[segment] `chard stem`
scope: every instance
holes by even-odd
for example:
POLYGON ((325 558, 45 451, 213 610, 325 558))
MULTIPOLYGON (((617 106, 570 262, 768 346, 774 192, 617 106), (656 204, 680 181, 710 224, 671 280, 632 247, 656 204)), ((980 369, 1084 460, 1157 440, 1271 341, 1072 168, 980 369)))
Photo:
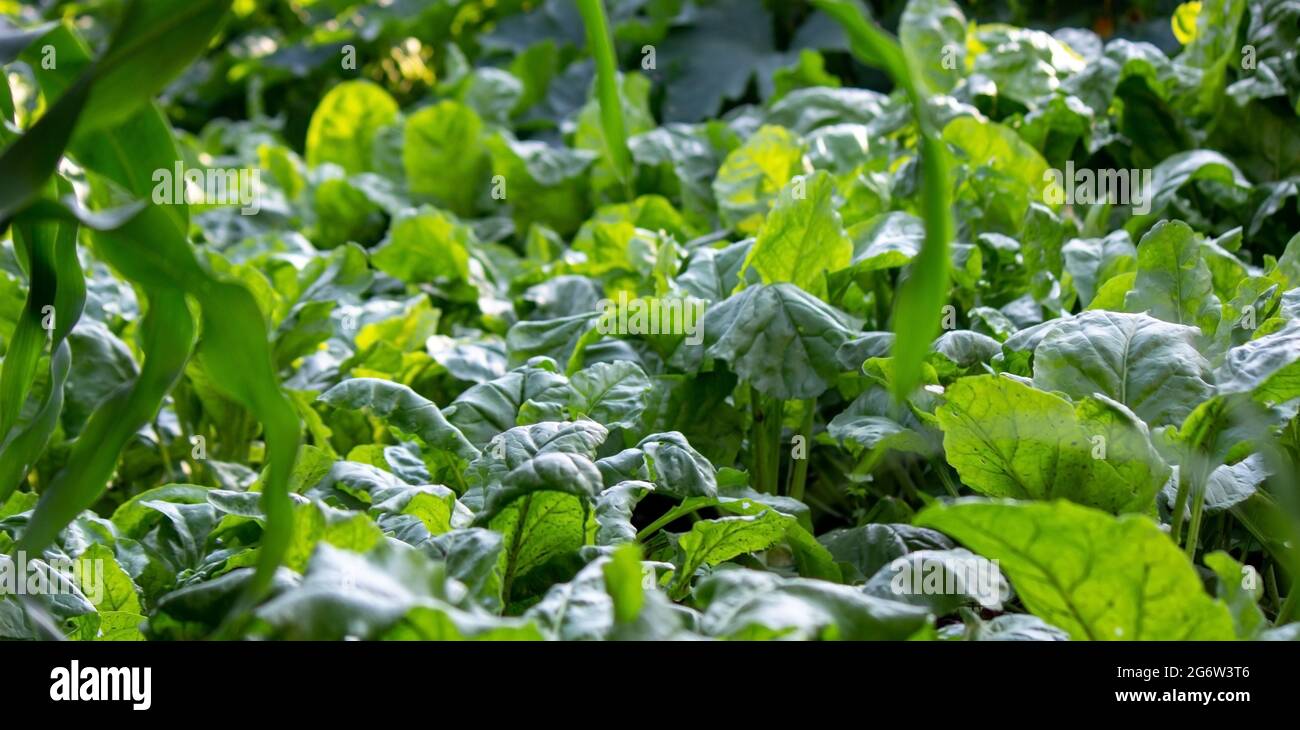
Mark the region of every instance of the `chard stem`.
POLYGON ((810 460, 811 438, 816 408, 816 399, 809 399, 804 401, 804 417, 799 431, 804 447, 803 458, 792 458, 792 462, 790 486, 787 491, 790 497, 802 501, 805 492, 808 469, 810 460))

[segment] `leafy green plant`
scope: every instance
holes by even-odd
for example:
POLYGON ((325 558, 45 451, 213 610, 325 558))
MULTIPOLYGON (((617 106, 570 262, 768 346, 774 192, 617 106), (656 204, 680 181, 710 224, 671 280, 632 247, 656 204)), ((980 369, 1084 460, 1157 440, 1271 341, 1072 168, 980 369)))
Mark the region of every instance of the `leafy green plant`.
POLYGON ((1296 638, 1300 544, 1300 110, 1293 64, 1295 17, 1285 2, 1183 5, 1164 45, 1071 29, 1053 33, 973 18, 949 0, 900 2, 888 32, 849 0, 430 2, 401 8, 342 1, 283 15, 251 3, 132 0, 113 6, 20 7, 0 25, 0 567, 98 565, 102 586, 74 576, 62 595, 0 596, 0 638, 424 640, 1251 640, 1296 638), (1239 39, 1257 51, 1253 68, 1234 56, 1239 39))

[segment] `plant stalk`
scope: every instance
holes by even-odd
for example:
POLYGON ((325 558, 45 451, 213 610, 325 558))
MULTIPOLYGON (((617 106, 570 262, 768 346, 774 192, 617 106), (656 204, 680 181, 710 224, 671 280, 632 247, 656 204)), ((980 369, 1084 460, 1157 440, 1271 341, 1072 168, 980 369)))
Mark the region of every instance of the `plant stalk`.
POLYGON ((804 453, 802 458, 793 458, 793 452, 790 483, 786 493, 792 498, 802 501, 805 493, 807 475, 811 456, 811 439, 816 408, 816 399, 808 399, 803 402, 805 411, 798 435, 802 438, 804 453))

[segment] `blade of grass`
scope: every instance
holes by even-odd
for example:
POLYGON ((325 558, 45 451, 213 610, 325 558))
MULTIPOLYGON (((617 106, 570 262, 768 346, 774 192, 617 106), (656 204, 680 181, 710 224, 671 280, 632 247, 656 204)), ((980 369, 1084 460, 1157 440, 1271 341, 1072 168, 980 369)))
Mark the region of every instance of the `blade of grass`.
POLYGON ((916 72, 898 42, 864 16, 860 8, 847 0, 814 0, 814 4, 841 25, 849 39, 852 52, 862 60, 887 72, 909 100, 917 123, 922 181, 921 209, 925 224, 925 236, 921 250, 912 265, 910 276, 897 290, 893 323, 896 336, 893 353, 895 363, 894 396, 899 401, 909 395, 920 384, 922 364, 940 327, 942 307, 948 290, 949 270, 949 245, 955 230, 951 199, 948 152, 925 106, 927 91, 922 75, 916 72))
MULTIPOLYGON (((1 375, 4 411, 0 416, 0 436, 0 502, 7 499, 42 452, 55 428, 63 402, 63 389, 71 364, 71 351, 65 340, 81 315, 85 300, 85 283, 76 252, 78 225, 76 220, 59 220, 52 223, 33 224, 22 222, 14 225, 17 240, 25 242, 31 276, 27 302, 19 326, 40 334, 33 342, 15 336, 1 375), (50 388, 36 414, 24 428, 10 430, 17 413, 9 413, 10 407, 21 408, 34 375, 35 361, 27 358, 40 354, 45 338, 45 309, 49 305, 53 326, 50 331, 51 353, 48 369, 50 388), (11 364, 16 372, 22 368, 26 373, 11 373, 11 364), (22 348, 31 348, 17 357, 22 348)), ((58 191, 71 193, 70 183, 56 176, 58 191)))
MULTIPOLYGON (((262 502, 267 521, 256 571, 235 611, 243 612, 262 595, 281 560, 293 533, 287 486, 299 445, 299 424, 294 409, 281 390, 273 368, 265 321, 252 295, 242 285, 222 281, 201 266, 187 239, 184 219, 169 210, 146 204, 123 216, 109 216, 94 237, 99 256, 144 290, 150 308, 143 327, 145 361, 138 379, 107 398, 89 418, 68 463, 45 490, 16 548, 37 553, 53 542, 65 525, 96 499, 108 481, 124 442, 154 416, 193 350, 194 326, 186 296, 198 302, 203 324, 202 358, 225 390, 262 422, 267 446, 267 470, 262 485, 262 502)), ((38 123, 0 154, 0 166, 21 173, 0 179, 0 228, 16 213, 38 201, 34 216, 96 218, 41 199, 39 187, 51 176, 77 127, 87 134, 127 119, 169 79, 202 52, 230 4, 229 0, 197 0, 180 10, 164 0, 131 1, 103 59, 80 75, 38 123), (86 108, 98 113, 96 120, 82 122, 86 108), (95 86, 93 104, 85 101, 95 86)), ((112 163, 100 158, 98 166, 120 174, 129 166, 132 179, 150 179, 153 172, 128 155, 121 155, 112 163)), ((171 135, 165 124, 152 131, 171 135)))
POLYGON ((619 90, 617 59, 603 0, 576 0, 586 31, 588 47, 596 67, 596 89, 607 158, 623 186, 628 197, 632 197, 632 162, 627 142, 627 136, 619 90))
POLYGON ((27 526, 15 546, 17 550, 38 555, 57 538, 59 532, 78 514, 96 501, 115 468, 120 451, 141 427, 152 419, 163 398, 183 369, 190 353, 193 334, 193 322, 181 291, 175 288, 150 292, 149 309, 143 321, 141 347, 145 357, 138 379, 108 397, 91 415, 73 446, 66 465, 45 489, 27 526))

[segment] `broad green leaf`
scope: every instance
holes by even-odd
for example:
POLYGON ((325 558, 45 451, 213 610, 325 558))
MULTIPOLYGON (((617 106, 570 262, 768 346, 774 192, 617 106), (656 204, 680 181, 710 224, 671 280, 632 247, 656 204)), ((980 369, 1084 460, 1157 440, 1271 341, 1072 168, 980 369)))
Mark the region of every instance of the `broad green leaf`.
POLYGON ((862 588, 864 593, 884 599, 898 601, 926 608, 937 616, 946 616, 965 606, 979 606, 998 611, 1012 594, 996 563, 959 548, 948 550, 919 550, 893 560, 870 578, 862 588))
POLYGON ((839 371, 835 352, 852 335, 852 323, 848 317, 790 283, 750 287, 709 308, 704 318, 705 342, 710 356, 727 361, 735 372, 765 395, 785 399, 804 399, 816 397, 829 388, 839 371))
MULTIPOLYGON (((511 502, 497 497, 490 519, 480 523, 501 535, 505 546, 498 563, 503 582, 502 595, 507 604, 519 598, 514 591, 516 581, 556 557, 576 551, 586 543, 591 515, 588 495, 577 496, 572 492, 546 490, 534 483, 534 491, 514 490, 510 493, 521 495, 511 502)), ((551 463, 553 459, 544 459, 542 464, 551 463)))
POLYGON ((419 608, 447 613, 454 617, 454 623, 492 623, 486 613, 473 607, 456 605, 455 589, 447 580, 445 567, 414 550, 387 543, 363 555, 322 544, 316 548, 301 584, 280 594, 257 609, 257 616, 267 624, 273 637, 292 640, 341 640, 346 638, 375 639, 397 626, 408 613, 419 608))
POLYGON ((1111 311, 1124 311, 1126 298, 1135 288, 1137 277, 1137 271, 1131 271, 1113 276, 1104 283, 1086 308, 1086 311, 1100 310, 1111 311))
POLYGON ((831 420, 826 429, 830 436, 845 443, 851 452, 866 451, 859 469, 869 472, 890 450, 927 455, 937 452, 937 441, 933 429, 922 424, 911 411, 896 404, 884 387, 876 386, 864 392, 831 420))
POLYGON ((789 282, 823 299, 827 298, 826 275, 848 266, 853 255, 853 246, 845 232, 834 202, 835 190, 834 182, 828 173, 819 170, 810 176, 797 176, 782 188, 774 207, 767 217, 746 262, 746 268, 753 267, 767 284, 789 282))
POLYGON ((701 630, 708 635, 737 640, 842 640, 846 641, 903 640, 916 636, 930 625, 931 617, 926 609, 867 595, 856 589, 812 580, 783 578, 772 573, 744 570, 730 570, 716 573, 703 581, 694 594, 705 608, 701 623, 701 630))
POLYGON ((584 420, 575 422, 547 422, 513 428, 494 438, 481 455, 470 464, 470 472, 474 482, 485 487, 484 509, 475 518, 481 524, 492 521, 497 513, 515 501, 540 491, 554 491, 578 497, 581 510, 585 512, 588 504, 604 488, 600 473, 593 462, 597 448, 606 438, 608 431, 595 421, 584 420))
POLYGON ((803 151, 801 139, 780 126, 763 126, 740 147, 731 152, 723 162, 713 183, 713 190, 723 220, 736 230, 744 234, 755 234, 761 229, 765 215, 779 193, 800 170, 803 151))
POLYGON ((674 597, 684 597, 689 590, 691 581, 697 570, 705 566, 713 566, 741 555, 767 549, 783 538, 787 529, 788 518, 773 510, 766 510, 756 515, 728 517, 696 522, 688 532, 676 539, 682 556, 676 575, 673 592, 674 597))
POLYGON ((1078 294, 1080 303, 1089 308, 1100 288, 1117 276, 1135 270, 1137 254, 1136 248, 1127 232, 1120 229, 1102 238, 1074 239, 1064 244, 1062 251, 1064 269, 1078 294))
POLYGON ((984 375, 964 378, 950 385, 936 414, 944 433, 944 446, 949 463, 956 468, 964 483, 987 496, 1045 500, 1061 498, 1114 513, 1151 510, 1153 497, 1167 479, 1169 470, 1149 442, 1147 427, 1124 406, 1104 396, 1087 397, 1075 404, 1007 377, 984 375))
POLYGON ((632 362, 620 361, 612 363, 598 363, 574 374, 570 381, 572 392, 569 402, 569 410, 574 417, 583 416, 599 422, 609 428, 620 428, 631 429, 639 422, 651 384, 641 367, 632 362))
POLYGON ((554 361, 544 358, 538 358, 495 379, 473 386, 460 395, 444 412, 449 422, 461 430, 471 442, 480 447, 489 442, 495 436, 517 425, 521 409, 528 403, 537 412, 558 415, 573 396, 568 380, 558 372, 554 361))
POLYGON ((383 532, 367 515, 337 510, 321 503, 305 503, 294 506, 294 529, 293 536, 285 556, 285 566, 298 571, 307 570, 309 561, 321 545, 328 545, 355 553, 364 553, 384 541, 383 532))
POLYGON ((717 482, 716 467, 692 446, 680 432, 667 432, 647 436, 638 443, 636 449, 643 452, 649 480, 655 483, 657 492, 681 499, 697 497, 711 498, 717 496, 717 482))
POLYGON ((469 251, 478 244, 472 230, 447 214, 430 208, 424 208, 394 220, 383 244, 372 253, 372 261, 376 268, 408 283, 465 281, 469 275, 469 251))
POLYGON ((1069 502, 1023 503, 967 499, 948 505, 930 507, 917 517, 916 524, 941 530, 980 554, 998 562, 1028 610, 1080 640, 1226 640, 1234 637, 1231 618, 1226 606, 1208 597, 1192 565, 1173 542, 1147 517, 1136 515, 1113 516, 1069 502))
POLYGON ((393 121, 399 113, 398 104, 383 88, 369 81, 357 80, 340 83, 329 91, 321 100, 312 116, 306 139, 306 156, 308 164, 314 167, 328 162, 339 165, 346 173, 355 174, 373 170, 375 137, 379 129, 393 121))
POLYGON ((598 526, 595 538, 596 545, 613 545, 636 541, 637 531, 631 521, 633 512, 638 502, 655 489, 654 484, 644 481, 631 480, 618 483, 600 493, 595 500, 595 518, 598 526))
POLYGON ((1150 206, 1150 212, 1133 217, 1125 228, 1135 235, 1151 222, 1156 220, 1174 201, 1182 188, 1192 181, 1206 181, 1232 188, 1248 189, 1250 185, 1235 164, 1218 152, 1201 149, 1178 152, 1159 162, 1152 170, 1150 186, 1139 203, 1150 206))
POLYGON ((534 623, 526 620, 473 613, 449 607, 416 606, 408 611, 397 623, 386 630, 379 638, 389 641, 542 641, 545 637, 534 623))
POLYGON ((1217 328, 1220 317, 1220 302, 1214 293, 1211 273, 1202 256, 1202 247, 1193 230, 1182 221, 1161 221, 1144 236, 1138 246, 1138 266, 1134 289, 1124 298, 1127 311, 1143 311, 1168 322, 1199 327, 1203 335, 1210 336, 1217 328))
POLYGON ((473 459, 479 452, 456 427, 450 424, 435 404, 420 396, 408 387, 394 382, 370 378, 357 378, 341 383, 320 396, 322 402, 336 407, 358 410, 367 410, 400 434, 419 439, 422 444, 448 451, 465 460, 473 459))
POLYGON ((1217 551, 1204 556, 1204 562, 1216 575, 1218 582, 1216 596, 1227 605, 1231 614, 1237 638, 1245 640, 1258 638, 1259 634, 1268 627, 1268 622, 1257 603, 1264 595, 1263 580, 1254 568, 1244 566, 1224 551, 1217 551))
POLYGON ((817 538, 831 553, 836 561, 845 567, 846 582, 857 583, 863 582, 899 558, 918 550, 947 550, 954 547, 953 543, 940 532, 904 524, 889 524, 875 523, 852 528, 840 528, 821 535, 817 538))
POLYGON ((967 22, 960 8, 950 0, 908 0, 899 23, 899 38, 903 51, 914 69, 934 92, 949 92, 964 74, 966 66, 967 22))
POLYGON ((1213 393, 1209 364, 1195 348, 1197 329, 1165 322, 1146 315, 1092 311, 1064 321, 1044 337, 1034 352, 1034 385, 1044 390, 1061 392, 1077 400, 1099 392, 1127 406, 1152 427, 1179 423, 1198 405, 1213 393))
POLYGON ((569 370, 571 365, 581 364, 585 347, 596 337, 600 336, 598 329, 602 313, 597 310, 587 313, 545 320, 521 321, 512 326, 506 335, 506 346, 510 355, 509 364, 517 367, 536 357, 546 357, 565 364, 565 370, 569 370))
POLYGON ((1220 394, 1251 393, 1253 397, 1264 403, 1279 404, 1300 396, 1300 322, 1292 321, 1279 331, 1252 340, 1229 350, 1217 373, 1220 394))
POLYGON ((490 187, 490 159, 482 139, 483 125, 478 115, 471 109, 453 100, 444 100, 408 116, 404 126, 403 162, 408 185, 414 194, 431 196, 438 203, 446 206, 459 216, 472 214, 479 196, 490 187))
POLYGON ((597 156, 593 152, 552 146, 540 141, 518 141, 501 133, 488 138, 488 146, 493 161, 492 172, 501 179, 493 181, 494 192, 504 196, 501 201, 508 203, 518 230, 526 230, 535 222, 544 223, 565 237, 577 230, 588 214, 589 182, 587 172, 597 156))
POLYGON ((910 214, 899 211, 892 211, 875 216, 850 228, 848 234, 853 242, 852 266, 855 273, 902 267, 911 261, 920 251, 925 235, 924 222, 910 214))
POLYGON ((529 609, 525 617, 535 621, 554 638, 564 640, 667 640, 688 638, 686 612, 672 605, 661 591, 644 587, 641 581, 645 571, 653 572, 652 564, 640 562, 635 546, 626 546, 609 557, 601 557, 588 563, 568 582, 553 585, 539 603, 529 609))
POLYGON ((967 622, 965 626, 958 624, 950 624, 941 628, 938 633, 941 639, 959 639, 971 641, 1067 641, 1070 637, 1066 632, 1047 623, 1038 617, 1030 614, 1003 614, 985 622, 977 616, 971 615, 964 616, 967 622))
POLYGON ((382 209, 362 190, 347 179, 339 177, 325 180, 316 187, 312 194, 313 208, 316 214, 316 228, 314 239, 321 248, 334 248, 350 242, 371 245, 383 235, 385 222, 382 209))
POLYGON ((116 559, 112 549, 102 544, 94 544, 77 559, 81 562, 81 589, 101 613, 108 612, 120 612, 139 616, 143 611, 138 590, 135 584, 116 559))
POLYGON ((499 558, 504 548, 503 539, 500 534, 484 528, 462 528, 433 537, 425 546, 426 551, 445 562, 449 575, 465 584, 480 605, 493 612, 499 612, 501 607, 501 575, 499 571, 499 558))
POLYGON ((1013 180, 1020 186, 1018 191, 1026 207, 1032 201, 1042 202, 1049 187, 1050 178, 1048 165, 1041 155, 1010 128, 993 121, 982 121, 974 117, 964 116, 950 121, 943 130, 943 139, 958 148, 973 165, 984 165, 1013 180))

